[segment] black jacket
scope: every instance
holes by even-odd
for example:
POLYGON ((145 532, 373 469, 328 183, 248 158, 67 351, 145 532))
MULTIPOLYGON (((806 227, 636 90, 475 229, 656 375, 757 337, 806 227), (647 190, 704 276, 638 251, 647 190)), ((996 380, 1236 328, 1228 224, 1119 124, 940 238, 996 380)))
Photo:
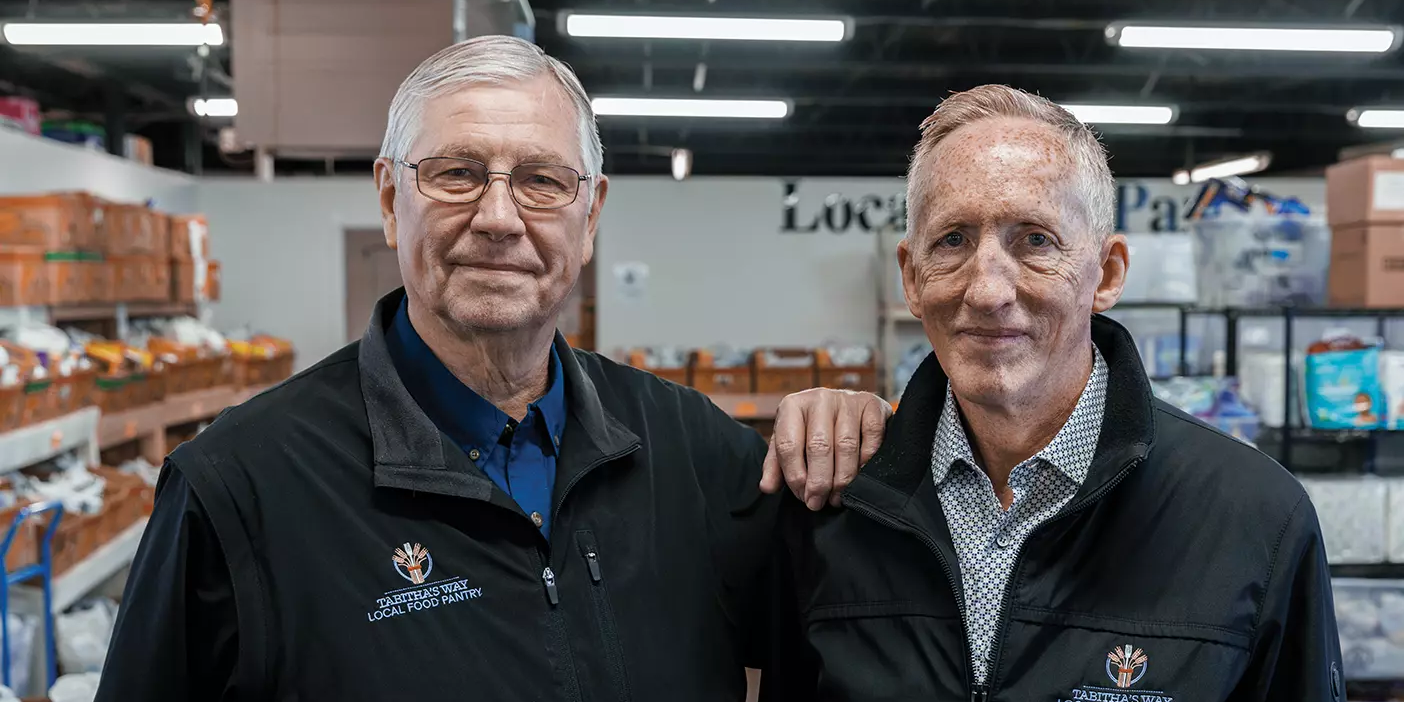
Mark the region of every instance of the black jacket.
POLYGON ((383 300, 365 337, 291 380, 223 415, 197 439, 178 448, 168 461, 152 522, 136 558, 98 698, 104 702, 187 700, 497 700, 505 701, 741 700, 745 689, 743 666, 765 665, 751 627, 766 620, 757 610, 781 501, 757 490, 766 445, 757 434, 723 414, 705 396, 557 342, 567 389, 568 418, 559 458, 550 544, 509 496, 483 475, 411 400, 391 364, 382 333, 403 292, 383 300))
POLYGON ((845 507, 798 520, 789 538, 789 574, 794 577, 805 645, 769 677, 794 699, 899 701, 994 700, 1013 702, 1092 700, 1109 702, 1295 700, 1343 700, 1339 649, 1327 564, 1314 508, 1296 479, 1263 454, 1154 399, 1132 339, 1119 324, 1095 317, 1093 339, 1110 366, 1106 416, 1092 468, 1082 488, 1062 511, 1028 537, 1008 583, 986 687, 975 689, 970 680, 959 563, 931 475, 932 445, 945 397, 946 377, 934 357, 927 359, 909 385, 880 450, 842 497, 845 507), (1144 653, 1144 663, 1132 666, 1128 687, 1108 655, 1128 644, 1144 653))

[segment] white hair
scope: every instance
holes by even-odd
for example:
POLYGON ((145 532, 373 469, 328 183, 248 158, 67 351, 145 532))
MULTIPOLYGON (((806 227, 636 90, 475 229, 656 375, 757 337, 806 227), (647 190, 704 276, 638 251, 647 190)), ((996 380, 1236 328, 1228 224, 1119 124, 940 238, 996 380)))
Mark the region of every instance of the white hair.
MULTIPOLYGON (((914 212, 922 205, 929 189, 929 178, 922 169, 939 143, 962 126, 987 118, 1006 117, 1026 118, 1051 127, 1066 139, 1079 180, 1088 223, 1094 232, 1104 237, 1110 235, 1115 227, 1116 185, 1107 161, 1107 153, 1094 132, 1066 109, 1045 98, 1003 85, 985 85, 949 96, 921 125, 921 137, 910 164, 907 182, 909 207, 914 212)), ((908 233, 915 217, 909 217, 908 233)))
POLYGON ((536 45, 515 36, 491 35, 472 38, 443 49, 420 64, 401 84, 390 105, 386 130, 380 155, 397 162, 407 159, 421 124, 425 102, 472 84, 498 84, 527 80, 543 75, 550 75, 559 83, 575 107, 584 175, 598 175, 602 170, 603 150, 590 100, 576 75, 567 65, 548 55, 536 45))

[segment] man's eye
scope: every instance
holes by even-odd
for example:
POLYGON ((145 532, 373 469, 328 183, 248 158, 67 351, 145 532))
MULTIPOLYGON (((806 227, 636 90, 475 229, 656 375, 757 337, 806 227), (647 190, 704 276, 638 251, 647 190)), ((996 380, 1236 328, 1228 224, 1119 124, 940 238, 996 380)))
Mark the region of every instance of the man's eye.
POLYGON ((940 245, 948 247, 957 247, 964 243, 964 235, 957 232, 953 232, 945 235, 938 241, 940 245))
POLYGON ((1046 233, 1036 232, 1028 235, 1028 243, 1037 248, 1041 248, 1052 244, 1051 238, 1046 233))

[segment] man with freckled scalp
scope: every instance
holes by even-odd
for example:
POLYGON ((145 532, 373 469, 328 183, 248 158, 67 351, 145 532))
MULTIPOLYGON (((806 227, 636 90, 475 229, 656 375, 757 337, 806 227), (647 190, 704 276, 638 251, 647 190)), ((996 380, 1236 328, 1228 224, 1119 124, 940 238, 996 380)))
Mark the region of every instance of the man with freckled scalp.
POLYGON ((1104 151, 1093 132, 1053 102, 1008 87, 985 86, 949 97, 923 124, 908 176, 909 232, 897 250, 907 302, 935 349, 913 377, 876 455, 842 496, 844 508, 809 514, 794 502, 782 568, 790 583, 777 600, 793 605, 793 625, 776 629, 804 643, 786 648, 799 654, 766 671, 762 684, 804 700, 1087 700, 1165 702, 1342 700, 1344 693, 1329 574, 1315 509, 1296 479, 1263 454, 1154 398, 1131 335, 1102 314, 1116 303, 1129 270, 1126 238, 1114 233, 1114 183, 1104 151))

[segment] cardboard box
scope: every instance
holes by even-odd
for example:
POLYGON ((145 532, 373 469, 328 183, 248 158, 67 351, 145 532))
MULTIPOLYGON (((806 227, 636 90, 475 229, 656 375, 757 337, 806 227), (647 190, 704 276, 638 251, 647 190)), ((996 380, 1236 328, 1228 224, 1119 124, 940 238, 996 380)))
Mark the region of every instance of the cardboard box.
POLYGON ((1404 225, 1404 160, 1381 155, 1365 157, 1335 164, 1326 170, 1327 196, 1327 221, 1333 228, 1385 224, 1404 225))
POLYGON ((1337 307, 1404 308, 1404 224, 1398 225, 1378 225, 1338 228, 1333 231, 1330 270, 1328 287, 1330 305, 1337 307))
POLYGON ((90 249, 94 242, 97 222, 102 220, 96 199, 85 193, 71 192, 41 195, 0 197, 0 211, 5 211, 4 243, 23 246, 33 245, 42 246, 50 251, 76 251, 90 249))

